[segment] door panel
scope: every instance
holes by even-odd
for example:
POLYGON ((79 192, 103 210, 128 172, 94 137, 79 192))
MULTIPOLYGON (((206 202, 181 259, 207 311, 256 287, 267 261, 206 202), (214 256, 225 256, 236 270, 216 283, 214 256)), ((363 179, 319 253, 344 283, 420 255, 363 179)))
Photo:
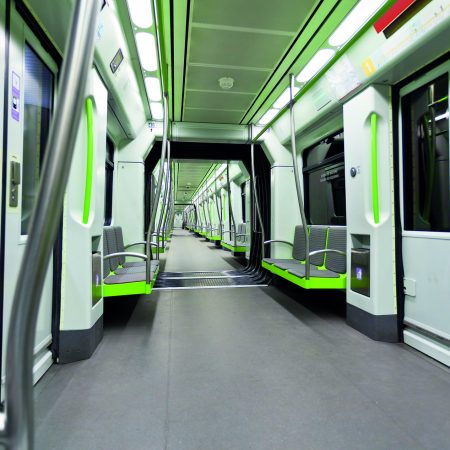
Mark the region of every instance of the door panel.
POLYGON ((405 302, 405 342, 450 366, 450 218, 449 119, 448 104, 450 63, 447 63, 401 90, 401 105, 399 121, 400 132, 400 160, 402 235, 405 302))
MULTIPOLYGON (((39 42, 24 23, 18 13, 12 7, 11 16, 10 66, 8 85, 10 108, 11 113, 5 119, 8 135, 7 162, 7 184, 5 230, 5 274, 3 344, 2 372, 4 373, 6 342, 16 282, 20 282, 20 266, 28 236, 31 212, 37 195, 45 148, 48 136, 55 84, 57 66, 43 49, 39 42), (17 178, 17 198, 15 202, 10 198, 13 188, 12 179, 17 178), (20 177, 13 173, 11 162, 17 163, 15 171, 19 173, 20 177)), ((45 279, 38 318, 34 350, 35 355, 34 374, 36 382, 52 364, 52 357, 49 347, 52 341, 53 264, 51 260, 48 269, 41 272, 45 279)))

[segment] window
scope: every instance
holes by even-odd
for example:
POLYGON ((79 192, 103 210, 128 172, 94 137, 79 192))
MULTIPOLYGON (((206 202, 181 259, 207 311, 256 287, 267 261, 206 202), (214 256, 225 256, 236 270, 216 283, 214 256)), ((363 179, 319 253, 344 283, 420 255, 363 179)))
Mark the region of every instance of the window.
POLYGON ((112 213, 113 191, 114 165, 114 152, 115 150, 114 145, 110 138, 107 138, 106 152, 105 169, 105 222, 104 220, 105 225, 111 225, 112 221, 112 213))
POLYGON ((24 124, 23 147, 23 172, 22 177, 23 183, 22 192, 21 235, 27 235, 32 211, 38 191, 41 168, 43 162, 49 131, 53 99, 53 74, 28 44, 25 44, 24 79, 24 124))
POLYGON ((404 96, 401 104, 402 114, 403 142, 404 200, 404 230, 421 231, 450 231, 450 195, 449 172, 449 117, 448 100, 449 82, 448 73, 404 96))
POLYGON ((341 133, 334 136, 330 137, 308 149, 303 154, 303 169, 305 192, 305 212, 308 223, 316 225, 346 225, 345 180, 344 147, 344 135, 341 133))

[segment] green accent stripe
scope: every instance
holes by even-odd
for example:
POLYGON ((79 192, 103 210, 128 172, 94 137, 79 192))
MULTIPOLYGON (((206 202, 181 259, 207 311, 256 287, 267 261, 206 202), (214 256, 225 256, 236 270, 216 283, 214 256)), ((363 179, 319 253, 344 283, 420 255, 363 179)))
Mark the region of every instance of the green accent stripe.
POLYGON ((85 192, 84 196, 83 219, 83 223, 88 224, 91 202, 93 174, 94 145, 93 115, 93 102, 92 98, 88 97, 86 101, 87 131, 87 144, 86 167, 86 171, 85 192))
POLYGON ((377 139, 378 129, 378 117, 376 113, 371 113, 371 164, 372 186, 372 200, 373 216, 375 224, 379 224, 379 207, 378 184, 378 143, 377 139))
POLYGON ((232 251, 242 253, 247 251, 247 247, 245 246, 234 246, 226 243, 222 241, 221 244, 222 247, 232 251))

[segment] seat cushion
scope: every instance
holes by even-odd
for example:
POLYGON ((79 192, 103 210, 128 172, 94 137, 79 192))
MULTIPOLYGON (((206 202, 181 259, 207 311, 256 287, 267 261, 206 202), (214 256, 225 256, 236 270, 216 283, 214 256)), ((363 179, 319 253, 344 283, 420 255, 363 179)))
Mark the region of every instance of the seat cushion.
POLYGON ((268 264, 275 265, 279 266, 277 265, 280 264, 297 264, 300 262, 296 260, 291 258, 289 259, 281 259, 269 258, 265 258, 262 260, 268 264))
MULTIPOLYGON (((146 267, 145 263, 144 265, 139 266, 129 267, 118 268, 115 270, 115 274, 122 274, 141 273, 145 273, 146 267)), ((151 271, 154 273, 159 266, 159 261, 151 261, 151 271)))
MULTIPOLYGON (((310 276, 316 278, 339 278, 339 274, 338 273, 327 270, 318 270, 315 266, 311 266, 310 269, 310 276)), ((306 266, 302 265, 300 265, 300 266, 296 268, 292 268, 288 269, 288 273, 289 273, 296 276, 300 278, 305 278, 306 266)))
MULTIPOLYGON (((142 273, 121 274, 117 275, 111 275, 105 278, 104 283, 109 285, 116 284, 123 284, 146 281, 145 272, 140 272, 142 273)), ((151 276, 152 279, 154 275, 152 271, 151 276)))

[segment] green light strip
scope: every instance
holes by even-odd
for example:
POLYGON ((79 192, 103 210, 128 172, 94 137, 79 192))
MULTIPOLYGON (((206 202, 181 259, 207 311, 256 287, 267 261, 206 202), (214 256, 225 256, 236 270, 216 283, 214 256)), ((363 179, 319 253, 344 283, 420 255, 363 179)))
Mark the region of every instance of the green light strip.
MULTIPOLYGON (((348 51, 369 28, 395 4, 397 0, 388 0, 372 18, 369 22, 358 31, 350 41, 337 51, 335 55, 326 66, 313 77, 297 94, 293 99, 294 104, 310 90, 344 53, 348 51)), ((261 136, 280 119, 280 118, 289 108, 289 102, 286 106, 279 110, 278 114, 267 124, 263 128, 257 135, 252 142, 256 143, 261 136)), ((268 110, 271 109, 272 105, 268 110)))
POLYGON ((93 114, 93 101, 91 97, 87 98, 85 103, 87 120, 87 144, 86 167, 85 196, 84 194, 83 220, 83 224, 87 224, 89 220, 89 217, 91 201, 93 172, 94 146, 93 114))
POLYGON ((375 224, 379 224, 379 207, 378 184, 378 143, 377 139, 378 125, 378 117, 376 113, 371 113, 371 164, 372 186, 372 200, 373 216, 375 224))

